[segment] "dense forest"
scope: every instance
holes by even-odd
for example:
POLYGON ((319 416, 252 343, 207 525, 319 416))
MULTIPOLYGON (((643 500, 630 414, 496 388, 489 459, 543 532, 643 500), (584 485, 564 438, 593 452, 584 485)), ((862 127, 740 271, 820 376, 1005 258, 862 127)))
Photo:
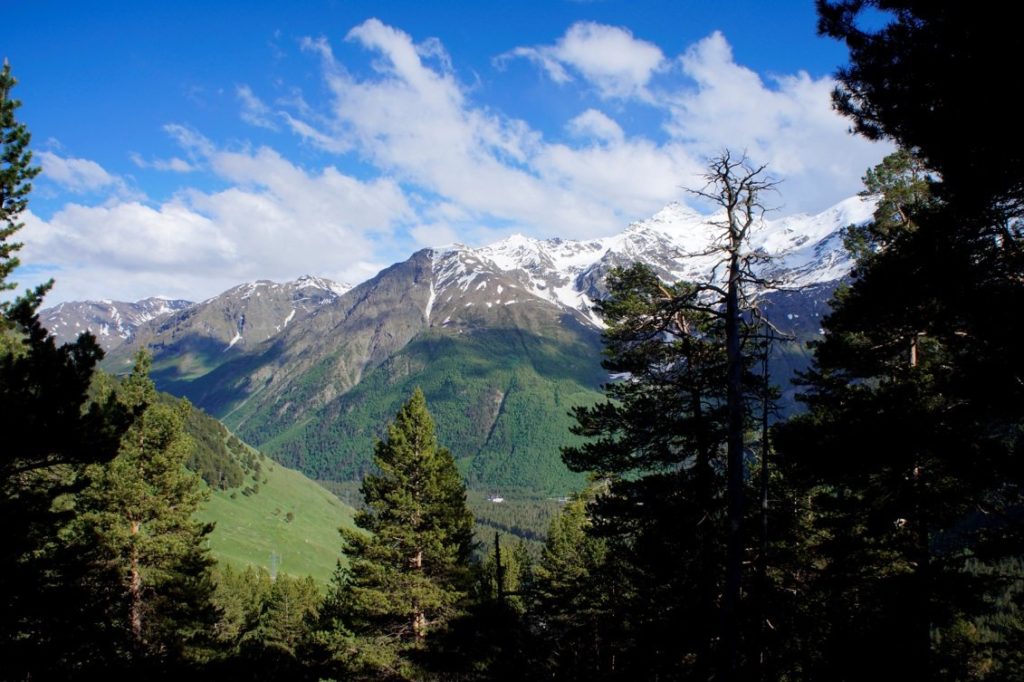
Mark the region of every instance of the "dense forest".
MULTIPOLYGON (((1016 61, 1016 24, 1009 9, 898 0, 819 1, 819 32, 847 44, 851 61, 838 72, 834 103, 858 134, 892 143, 896 150, 864 175, 864 195, 878 199, 873 219, 844 233, 857 269, 834 297, 809 369, 798 377, 803 412, 784 420, 775 415, 767 358, 781 336, 759 308, 758 292, 773 285, 753 275, 763 254, 744 248, 775 184, 766 166, 727 150, 708 161, 706 185, 693 191, 720 208, 720 281, 666 283, 641 264, 611 272, 603 302, 605 369, 624 379, 606 384, 604 401, 572 410, 577 444, 562 450, 563 460, 588 483, 556 511, 545 538, 509 540, 520 522, 510 510, 483 520, 492 536, 481 550, 456 460, 438 439, 423 393, 415 388, 374 447, 374 469, 363 478, 356 529, 344 529, 337 542, 346 555, 324 594, 315 581, 215 565, 203 540, 212 530, 193 516, 208 488, 231 488, 259 479, 260 458, 227 433, 193 416, 187 403, 158 397, 144 352, 128 377, 116 382, 96 370, 103 353, 89 334, 58 348, 36 315, 49 283, 0 305, 0 426, 7 439, 0 458, 0 678, 14 680, 137 676, 152 678, 418 680, 864 680, 871 679, 1018 680, 1024 678, 1024 466, 1024 328, 1024 153, 1014 109, 995 98, 1006 89, 1001 73, 1016 61)), ((11 67, 0 72, 0 289, 9 290, 33 176, 29 132, 18 120, 11 67)))

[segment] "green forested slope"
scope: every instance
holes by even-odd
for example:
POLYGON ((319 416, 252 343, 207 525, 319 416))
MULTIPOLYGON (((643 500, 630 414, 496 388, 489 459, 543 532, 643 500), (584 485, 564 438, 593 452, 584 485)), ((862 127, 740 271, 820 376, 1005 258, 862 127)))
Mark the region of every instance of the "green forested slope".
POLYGON ((272 415, 248 415, 239 430, 249 439, 261 442, 265 452, 317 479, 344 480, 358 479, 369 467, 373 443, 389 419, 417 385, 422 388, 436 421, 439 441, 452 450, 471 488, 508 493, 564 494, 581 486, 583 478, 567 471, 560 457, 560 447, 574 440, 568 431, 570 407, 599 399, 597 388, 608 376, 600 369, 598 341, 581 335, 574 340, 547 338, 518 329, 480 329, 457 332, 431 329, 365 376, 356 387, 283 431, 274 432, 272 415))

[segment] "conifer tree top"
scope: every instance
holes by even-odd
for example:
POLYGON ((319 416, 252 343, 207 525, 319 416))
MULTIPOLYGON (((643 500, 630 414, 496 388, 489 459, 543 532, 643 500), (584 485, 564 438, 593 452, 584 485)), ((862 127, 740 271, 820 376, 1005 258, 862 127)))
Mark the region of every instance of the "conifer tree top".
POLYGON ((40 172, 40 168, 31 166, 32 154, 27 148, 31 137, 25 125, 16 121, 15 112, 21 105, 20 100, 10 98, 10 91, 18 83, 11 73, 10 63, 5 59, 0 75, 0 151, 0 291, 13 289, 16 285, 6 280, 19 264, 19 259, 13 254, 21 248, 22 244, 9 241, 24 224, 17 221, 18 216, 27 208, 28 196, 32 189, 31 180, 40 172))

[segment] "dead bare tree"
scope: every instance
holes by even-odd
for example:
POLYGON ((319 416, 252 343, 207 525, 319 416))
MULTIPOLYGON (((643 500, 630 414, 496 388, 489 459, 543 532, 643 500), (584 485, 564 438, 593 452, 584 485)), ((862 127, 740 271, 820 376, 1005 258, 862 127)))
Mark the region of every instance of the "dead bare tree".
POLYGON ((749 239, 752 231, 762 220, 767 209, 763 201, 764 194, 775 189, 778 183, 766 174, 766 165, 753 165, 744 154, 737 156, 726 150, 709 161, 705 187, 690 193, 719 207, 722 212, 708 222, 721 230, 710 251, 722 255, 716 269, 725 266, 725 283, 713 280, 699 285, 714 297, 723 316, 727 362, 726 408, 727 412, 727 505, 728 527, 725 580, 720 610, 721 647, 718 668, 718 680, 735 680, 739 675, 739 605, 741 593, 744 550, 744 461, 746 417, 744 386, 745 342, 750 336, 745 328, 751 323, 751 311, 756 309, 756 298, 768 283, 756 270, 767 258, 766 253, 750 250, 749 239))

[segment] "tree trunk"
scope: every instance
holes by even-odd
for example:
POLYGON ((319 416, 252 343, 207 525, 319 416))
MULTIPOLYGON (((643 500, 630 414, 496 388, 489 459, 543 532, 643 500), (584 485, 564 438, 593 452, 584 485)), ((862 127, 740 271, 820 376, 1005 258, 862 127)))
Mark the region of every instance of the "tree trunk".
MULTIPOLYGON (((930 672, 931 644, 930 589, 930 560, 929 533, 924 510, 924 470, 921 462, 916 462, 912 470, 912 489, 914 513, 915 544, 914 571, 917 594, 916 615, 914 629, 916 634, 911 655, 915 662, 915 669, 925 675, 930 672)), ((910 368, 916 368, 919 363, 919 340, 923 333, 915 333, 911 340, 910 355, 910 368)))
POLYGON ((727 439, 727 470, 728 532, 725 582, 721 613, 722 631, 722 660, 720 667, 720 680, 736 680, 738 672, 739 641, 739 618, 738 613, 742 576, 743 542, 742 527, 744 507, 743 494, 744 477, 743 446, 744 411, 742 378, 743 374, 743 360, 741 351, 739 295, 740 278, 739 239, 734 230, 730 247, 728 285, 726 301, 727 409, 728 432, 727 439))
POLYGON ((701 638, 696 669, 698 679, 708 679, 713 664, 712 658, 713 626, 715 619, 715 565, 713 548, 715 539, 715 529, 713 525, 711 464, 712 448, 704 418, 701 393, 695 390, 691 395, 691 411, 695 418, 697 434, 697 493, 701 508, 702 516, 696 531, 701 554, 699 594, 701 601, 701 617, 709 629, 706 636, 701 638))
POLYGON ((421 641, 425 638, 427 629, 427 623, 425 613, 421 610, 416 610, 413 616, 412 626, 414 635, 417 641, 421 641))
POLYGON ((767 576, 769 533, 769 445, 769 423, 770 399, 768 361, 771 348, 771 337, 766 333, 764 353, 762 360, 762 391, 760 491, 760 507, 761 533, 757 569, 757 592, 758 624, 756 632, 758 639, 758 655, 759 679, 766 680, 767 647, 766 642, 768 615, 767 599, 768 595, 768 581, 767 576))
POLYGON ((917 618, 913 656, 917 659, 916 669, 926 678, 931 672, 931 584, 929 532, 924 510, 924 479, 925 471, 919 463, 913 470, 913 491, 914 495, 916 540, 915 547, 917 554, 915 558, 915 581, 917 588, 917 618))
POLYGON ((132 540, 130 554, 130 582, 129 586, 130 604, 130 625, 134 644, 138 649, 144 644, 143 638, 142 591, 143 587, 140 566, 139 554, 136 539, 140 530, 140 522, 133 520, 130 527, 130 532, 132 540))
POLYGON ((496 590, 497 599, 499 603, 503 605, 505 601, 504 569, 502 562, 500 543, 500 533, 496 531, 495 536, 496 590))
MULTIPOLYGON (((425 613, 415 604, 412 619, 412 630, 415 638, 419 641, 425 637, 427 628, 427 623, 425 613)), ((419 549, 409 562, 413 570, 418 571, 422 570, 423 564, 423 551, 419 549)))

